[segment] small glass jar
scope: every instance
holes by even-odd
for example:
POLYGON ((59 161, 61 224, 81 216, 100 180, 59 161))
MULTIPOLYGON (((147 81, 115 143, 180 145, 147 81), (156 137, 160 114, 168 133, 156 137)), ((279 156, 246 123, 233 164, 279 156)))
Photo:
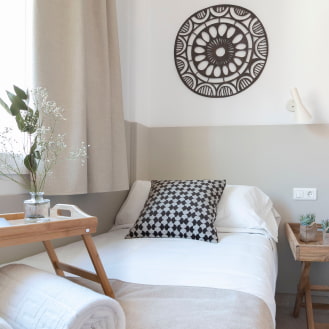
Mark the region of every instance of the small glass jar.
POLYGON ((29 192, 31 196, 31 199, 27 200, 24 201, 24 209, 25 215, 24 217, 25 223, 32 223, 45 222, 50 221, 50 201, 49 199, 45 199, 43 198, 44 194, 44 192, 29 192))

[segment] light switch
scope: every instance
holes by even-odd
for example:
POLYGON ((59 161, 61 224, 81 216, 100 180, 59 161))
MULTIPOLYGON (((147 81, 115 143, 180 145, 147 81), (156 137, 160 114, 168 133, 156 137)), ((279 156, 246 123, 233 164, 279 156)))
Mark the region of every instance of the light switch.
POLYGON ((315 188, 293 188, 293 199, 296 200, 311 200, 313 201, 317 199, 317 189, 315 188))

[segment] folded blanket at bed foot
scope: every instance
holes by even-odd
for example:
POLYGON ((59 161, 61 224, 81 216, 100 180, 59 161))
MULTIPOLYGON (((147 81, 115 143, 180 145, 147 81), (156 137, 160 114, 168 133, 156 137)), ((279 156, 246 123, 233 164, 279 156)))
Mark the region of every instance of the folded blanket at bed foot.
MULTIPOLYGON (((204 287, 186 286, 153 285, 129 283, 118 280, 111 280, 111 284, 116 296, 117 301, 120 303, 126 315, 126 329, 274 329, 275 325, 270 310, 263 300, 251 294, 234 290, 204 287)), ((100 285, 94 282, 82 278, 72 277, 70 280, 94 290, 102 293, 100 285)))
POLYGON ((123 310, 118 302, 111 298, 76 284, 66 279, 23 264, 11 264, 0 268, 0 329, 7 329, 87 329, 125 329, 125 318, 123 310))

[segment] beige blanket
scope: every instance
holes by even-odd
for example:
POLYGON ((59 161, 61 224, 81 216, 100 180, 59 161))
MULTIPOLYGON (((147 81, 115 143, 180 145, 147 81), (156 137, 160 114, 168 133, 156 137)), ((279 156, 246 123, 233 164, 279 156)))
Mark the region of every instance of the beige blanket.
MULTIPOLYGON (((242 292, 231 290, 210 288, 194 287, 170 286, 157 286, 128 283, 115 280, 111 281, 112 286, 115 292, 116 298, 124 310, 126 317, 126 329, 210 329, 214 328, 219 329, 274 329, 273 319, 267 305, 258 297, 242 292)), ((74 279, 78 282, 100 292, 101 291, 98 284, 91 283, 82 279, 74 279)))

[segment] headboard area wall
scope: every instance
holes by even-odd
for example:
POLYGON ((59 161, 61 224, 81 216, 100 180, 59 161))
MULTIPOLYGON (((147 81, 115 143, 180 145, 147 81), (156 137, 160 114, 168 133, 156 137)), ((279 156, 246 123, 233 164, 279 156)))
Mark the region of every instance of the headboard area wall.
MULTIPOLYGON (((277 288, 279 292, 285 292, 294 293, 300 272, 300 264, 293 259, 284 231, 285 222, 297 222, 300 215, 309 212, 316 213, 317 222, 329 217, 328 201, 329 197, 329 176, 328 172, 329 154, 328 150, 329 140, 329 125, 313 125, 259 126, 191 127, 150 128, 137 124, 132 124, 135 136, 132 147, 136 156, 135 163, 131 169, 133 179, 166 179, 213 178, 226 179, 229 184, 256 185, 270 196, 282 218, 280 226, 278 247, 279 255, 279 272, 277 288), (316 187, 318 193, 316 201, 299 201, 293 200, 292 193, 294 187, 316 187)), ((313 265, 312 274, 314 281, 325 282, 329 267, 327 263, 313 265)))

